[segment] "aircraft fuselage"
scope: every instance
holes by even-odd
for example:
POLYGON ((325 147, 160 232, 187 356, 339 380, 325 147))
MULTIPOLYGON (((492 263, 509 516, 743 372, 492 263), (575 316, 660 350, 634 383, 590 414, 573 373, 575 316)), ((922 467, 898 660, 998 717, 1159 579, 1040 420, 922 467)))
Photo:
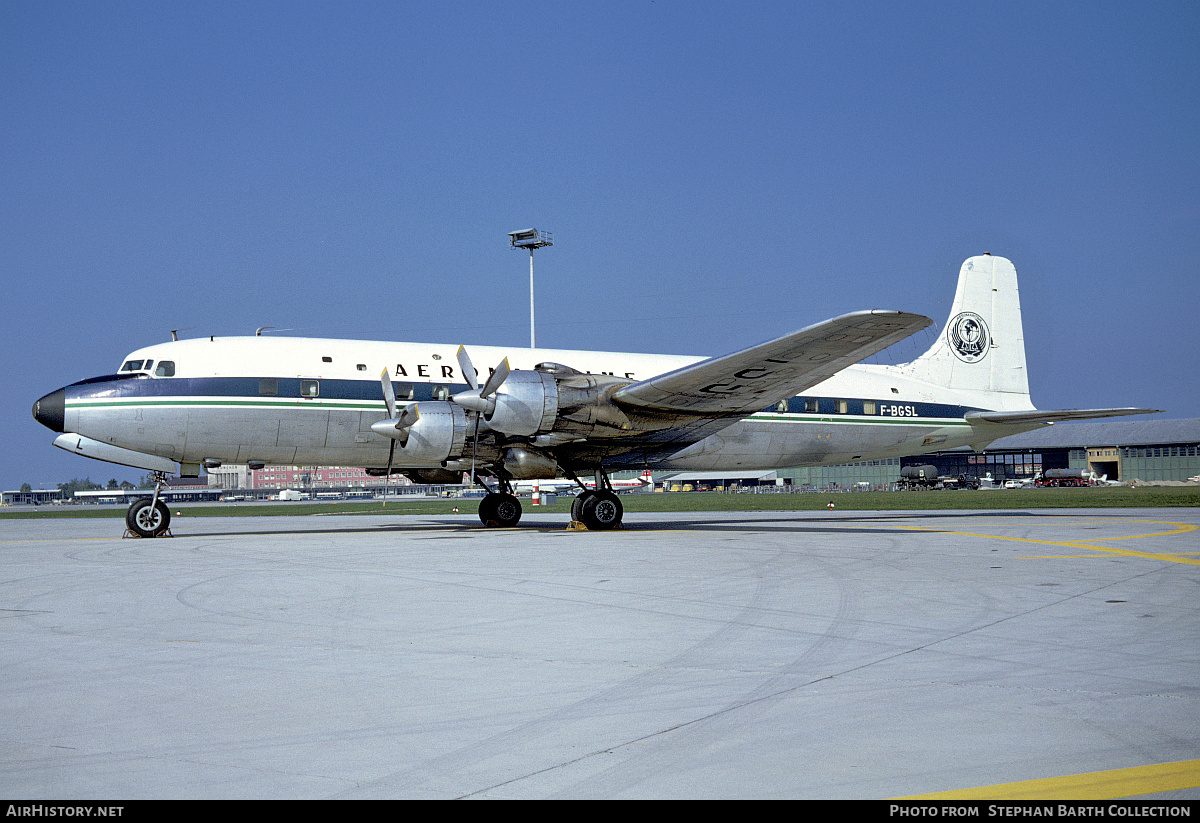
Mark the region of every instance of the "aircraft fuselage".
MULTIPOLYGON (((192 466, 208 461, 289 465, 336 465, 381 468, 388 464, 390 442, 370 429, 387 416, 377 374, 386 367, 397 390, 399 403, 442 401, 467 388, 450 346, 321 339, 244 337, 174 341, 131 352, 125 363, 139 368, 72 384, 40 400, 39 420, 54 430, 79 435, 99 443, 192 466)), ((885 458, 962 445, 979 438, 963 415, 980 407, 964 396, 945 403, 946 390, 905 378, 900 367, 860 365, 848 369, 805 393, 738 420, 725 421, 720 430, 693 443, 655 442, 653 438, 631 436, 616 449, 607 441, 606 469, 643 468, 710 470, 789 467, 885 458)), ((515 369, 531 369, 540 362, 560 362, 580 371, 636 381, 699 361, 704 358, 642 354, 477 347, 471 351, 485 363, 507 355, 515 369)), ((469 452, 461 450, 447 461, 396 461, 396 468, 453 466, 469 452)))

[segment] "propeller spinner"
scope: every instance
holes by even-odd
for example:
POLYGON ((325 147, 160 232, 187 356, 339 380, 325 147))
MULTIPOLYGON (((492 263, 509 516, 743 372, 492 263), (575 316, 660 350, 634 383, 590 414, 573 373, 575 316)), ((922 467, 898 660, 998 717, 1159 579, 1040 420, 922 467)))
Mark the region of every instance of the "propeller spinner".
POLYGON ((419 411, 416 403, 407 405, 397 414, 395 394, 388 370, 384 369, 381 374, 382 393, 388 414, 388 418, 372 424, 371 430, 379 434, 403 442, 407 441, 408 429, 419 420, 419 411))
POLYGON ((486 382, 480 388, 476 372, 464 346, 459 346, 457 357, 461 372, 470 387, 468 391, 456 393, 451 399, 454 403, 466 409, 483 414, 489 414, 496 408, 494 395, 507 378, 511 370, 506 356, 489 376, 486 382))

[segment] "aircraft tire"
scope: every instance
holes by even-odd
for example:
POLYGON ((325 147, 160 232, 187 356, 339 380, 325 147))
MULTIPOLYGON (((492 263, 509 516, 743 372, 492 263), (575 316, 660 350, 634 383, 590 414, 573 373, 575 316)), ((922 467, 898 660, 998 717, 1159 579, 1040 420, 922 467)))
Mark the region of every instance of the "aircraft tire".
POLYGON ((582 509, 585 502, 597 493, 593 491, 588 490, 580 493, 573 499, 571 507, 571 520, 575 522, 583 522, 582 515, 582 509))
POLYGON ((581 505, 580 520, 588 530, 609 530, 617 528, 620 524, 623 516, 623 507, 617 495, 608 491, 596 491, 581 505))
POLYGON ((132 503, 126 513, 126 523, 128 528, 141 537, 148 538, 157 537, 168 529, 170 522, 170 510, 161 499, 152 508, 150 499, 142 498, 132 503))
POLYGON ((488 527, 514 527, 520 520, 523 512, 520 502, 514 495, 503 493, 490 493, 484 497, 479 506, 479 516, 483 524, 488 527))

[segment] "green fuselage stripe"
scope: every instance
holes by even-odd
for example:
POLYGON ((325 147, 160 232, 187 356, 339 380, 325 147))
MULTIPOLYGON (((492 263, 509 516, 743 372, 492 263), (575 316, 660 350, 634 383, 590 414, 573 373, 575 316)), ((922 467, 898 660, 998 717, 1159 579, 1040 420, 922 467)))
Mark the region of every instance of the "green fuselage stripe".
MULTIPOLYGON (((134 400, 112 400, 83 402, 67 400, 66 407, 70 409, 141 407, 169 408, 174 407, 238 407, 252 409, 334 409, 368 411, 383 411, 385 407, 382 401, 323 401, 319 399, 270 400, 222 399, 165 399, 159 400, 142 398, 134 400)), ((799 423, 819 425, 856 424, 867 425, 970 426, 969 422, 961 418, 944 418, 910 417, 802 415, 758 412, 744 419, 756 422, 785 423, 799 423)))

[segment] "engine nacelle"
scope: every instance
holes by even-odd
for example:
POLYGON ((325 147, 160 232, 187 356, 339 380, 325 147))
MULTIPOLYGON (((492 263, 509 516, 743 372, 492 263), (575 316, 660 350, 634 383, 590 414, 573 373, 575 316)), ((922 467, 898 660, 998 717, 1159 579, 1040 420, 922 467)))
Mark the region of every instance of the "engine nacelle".
POLYGON ((440 463, 449 459, 456 459, 463 455, 468 433, 467 415, 462 408, 449 402, 431 401, 417 404, 418 419, 407 431, 407 441, 396 450, 396 462, 440 463))
POLYGON ((514 370, 501 385, 494 398, 495 406, 484 418, 491 429, 512 436, 530 436, 552 430, 558 411, 559 400, 557 384, 553 376, 535 371, 522 371, 514 370))

